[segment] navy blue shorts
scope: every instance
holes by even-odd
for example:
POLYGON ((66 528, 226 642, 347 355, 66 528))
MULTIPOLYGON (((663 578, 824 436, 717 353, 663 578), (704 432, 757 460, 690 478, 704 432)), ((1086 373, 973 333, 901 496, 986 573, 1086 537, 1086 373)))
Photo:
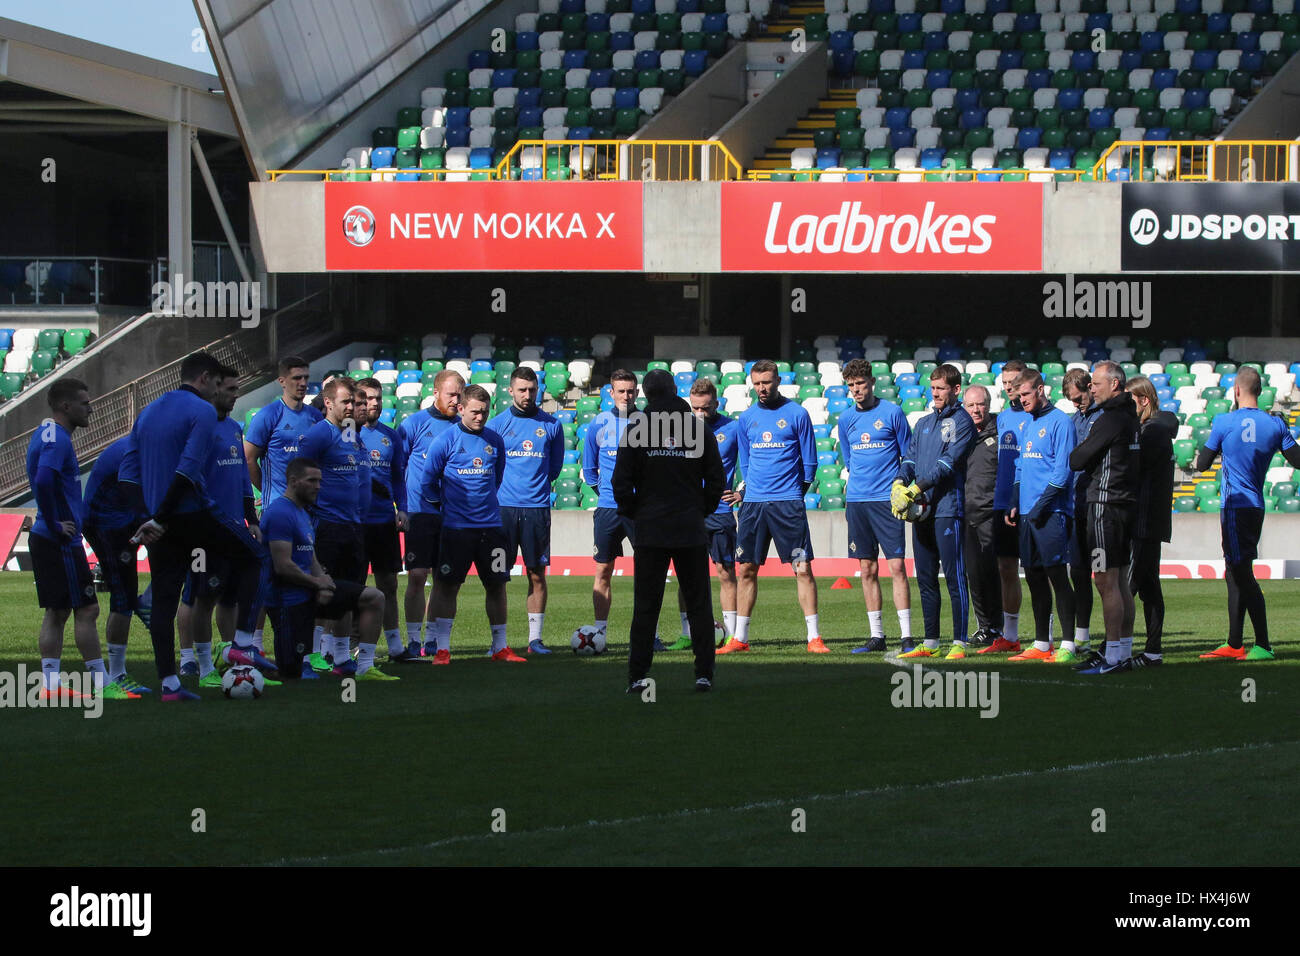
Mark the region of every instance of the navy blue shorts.
POLYGON ((380 522, 363 524, 362 529, 365 552, 364 559, 366 563, 376 574, 385 573, 396 573, 402 569, 402 557, 398 532, 395 521, 390 519, 380 522))
POLYGON ((138 546, 129 540, 134 533, 134 528, 103 529, 87 526, 84 531, 85 537, 96 554, 101 576, 109 590, 110 600, 109 607, 111 612, 130 615, 138 606, 138 583, 137 560, 138 546))
POLYGON ((550 564, 551 513, 550 507, 513 507, 501 506, 500 511, 507 542, 507 566, 513 566, 518 553, 522 552, 525 568, 545 567, 550 564))
POLYGON ((887 559, 903 558, 905 554, 905 523, 893 515, 889 501, 847 502, 846 511, 848 528, 849 556, 861 560, 875 560, 880 552, 887 559))
POLYGON ((187 574, 180 601, 187 606, 193 606, 197 597, 214 597, 224 607, 233 607, 237 604, 238 578, 232 572, 231 562, 224 555, 208 554, 206 560, 206 569, 202 573, 192 570, 187 574))
POLYGON ((1262 531, 1264 516, 1264 509, 1248 508, 1231 508, 1220 511, 1222 548, 1225 561, 1232 564, 1253 561, 1258 557, 1258 544, 1262 531))
POLYGON ((725 512, 716 512, 706 517, 705 530, 709 537, 709 551, 712 562, 716 565, 733 566, 735 562, 735 552, 737 540, 737 528, 735 513, 730 508, 725 512))
POLYGON ((1068 564, 1073 534, 1071 517, 1061 512, 1053 512, 1042 528, 1036 528, 1025 515, 1018 515, 1019 546, 1021 562, 1025 568, 1047 568, 1068 564))
POLYGON ((593 524, 594 544, 593 553, 596 563, 606 563, 624 555, 622 543, 625 538, 629 544, 634 545, 634 526, 632 520, 619 515, 614 508, 597 507, 594 512, 593 524))
POLYGON ((442 515, 435 513, 411 513, 409 516, 408 529, 405 533, 405 566, 407 571, 419 569, 427 570, 433 568, 439 555, 442 515))
POLYGON ((316 526, 315 545, 316 556, 323 570, 337 581, 347 581, 364 584, 366 577, 365 541, 360 524, 344 523, 321 520, 316 526))
POLYGON ((97 603, 93 578, 80 537, 61 543, 37 534, 29 534, 28 545, 34 572, 38 603, 41 608, 69 610, 97 603))
POLYGON ((485 528, 442 528, 438 566, 435 570, 435 579, 459 585, 465 581, 471 564, 475 567, 480 580, 486 583, 505 583, 509 581, 511 562, 508 557, 506 532, 500 527, 485 528))
POLYGON ((739 513, 736 556, 738 562, 761 565, 765 562, 770 544, 775 543, 779 561, 789 564, 812 560, 813 554, 804 501, 742 502, 739 513))

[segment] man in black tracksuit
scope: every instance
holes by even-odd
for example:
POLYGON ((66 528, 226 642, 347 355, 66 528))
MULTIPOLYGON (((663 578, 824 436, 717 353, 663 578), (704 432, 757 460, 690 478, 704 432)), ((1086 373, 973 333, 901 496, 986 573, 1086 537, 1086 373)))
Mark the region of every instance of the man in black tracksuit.
POLYGON ((1070 469, 1087 473, 1088 547, 1097 588, 1102 604, 1106 635, 1104 658, 1093 651, 1076 669, 1085 674, 1101 675, 1130 670, 1135 606, 1128 582, 1128 568, 1139 487, 1139 426, 1134 398, 1125 390, 1125 372, 1114 362, 1102 361, 1094 367, 1090 389, 1101 410, 1084 441, 1076 446, 1069 459, 1070 469))
POLYGON ((971 646, 988 646, 1001 635, 1002 615, 1002 597, 995 542, 995 523, 999 520, 994 511, 994 498, 999 456, 997 420, 989 414, 990 397, 987 387, 973 383, 964 390, 963 403, 976 429, 976 435, 966 462, 965 486, 966 522, 964 552, 967 580, 978 629, 969 642, 971 646))
POLYGON ((711 690, 715 655, 706 517, 716 510, 724 488, 724 472, 716 441, 707 426, 694 416, 688 403, 677 397, 675 383, 668 371, 651 370, 642 381, 648 407, 631 415, 621 440, 611 485, 619 514, 634 521, 634 605, 629 658, 629 693, 642 691, 652 661, 654 637, 662 603, 667 569, 672 561, 687 612, 694 653, 697 691, 711 690))

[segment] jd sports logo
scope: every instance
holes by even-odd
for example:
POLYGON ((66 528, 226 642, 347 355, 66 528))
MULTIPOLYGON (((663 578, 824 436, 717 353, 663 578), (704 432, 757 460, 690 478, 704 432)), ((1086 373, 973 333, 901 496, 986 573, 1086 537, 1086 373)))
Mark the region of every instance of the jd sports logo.
POLYGON ((1160 228, 1158 215, 1149 208, 1143 208, 1134 213, 1129 222, 1129 230, 1132 241, 1142 246, 1150 245, 1158 237, 1160 228))

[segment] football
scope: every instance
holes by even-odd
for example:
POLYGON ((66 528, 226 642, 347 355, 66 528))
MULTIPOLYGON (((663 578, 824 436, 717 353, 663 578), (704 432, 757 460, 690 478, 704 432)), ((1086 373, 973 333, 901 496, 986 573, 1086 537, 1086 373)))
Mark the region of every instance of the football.
POLYGON ((230 699, 257 699, 262 695, 265 685, 264 677, 257 669, 249 666, 236 665, 229 668, 222 677, 222 688, 224 696, 230 699))
POLYGON ((716 647, 721 647, 725 643, 726 635, 725 625, 721 622, 715 620, 714 625, 714 638, 716 647))
POLYGON ((923 521, 930 517, 932 509, 930 503, 923 497, 909 505, 904 519, 909 522, 923 521))
POLYGON ((589 625, 578 628, 573 633, 571 639, 571 646, 575 654, 582 656, 590 656, 602 654, 606 649, 606 635, 604 631, 589 625))

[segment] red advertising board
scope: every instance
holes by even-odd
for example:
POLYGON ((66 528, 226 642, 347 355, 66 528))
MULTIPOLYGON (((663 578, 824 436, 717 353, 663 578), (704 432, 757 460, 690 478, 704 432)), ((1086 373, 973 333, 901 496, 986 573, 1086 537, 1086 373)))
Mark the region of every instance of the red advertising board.
POLYGON ((643 263, 642 188, 639 182, 398 182, 390 183, 326 183, 325 192, 326 267, 330 270, 379 271, 640 271, 643 263))
POLYGON ((723 271, 773 271, 788 272, 1037 271, 1042 265, 1043 184, 1030 183, 737 183, 722 183, 722 236, 721 263, 723 271))

